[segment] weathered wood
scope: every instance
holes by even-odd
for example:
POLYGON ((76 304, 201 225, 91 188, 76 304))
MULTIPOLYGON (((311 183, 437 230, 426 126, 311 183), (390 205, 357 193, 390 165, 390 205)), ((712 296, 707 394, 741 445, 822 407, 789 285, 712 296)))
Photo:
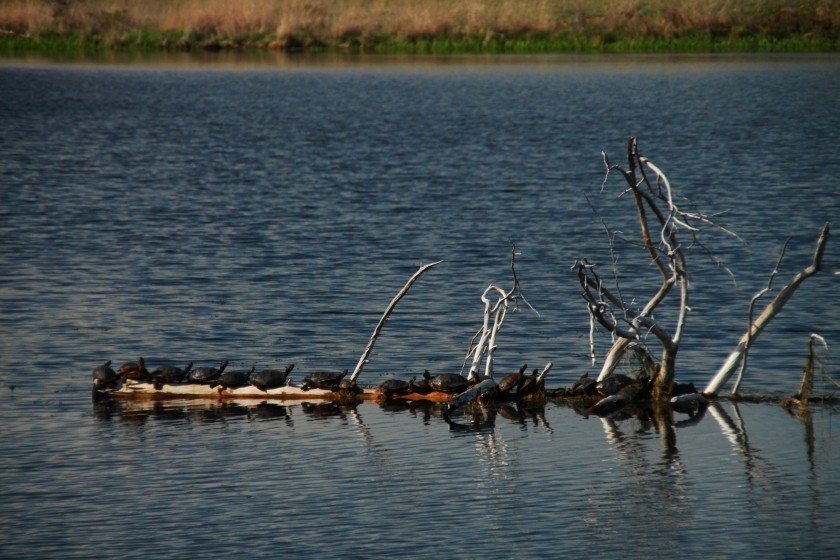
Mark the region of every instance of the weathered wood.
POLYGON ((778 314, 793 295, 802 282, 822 269, 822 260, 830 233, 828 222, 822 229, 817 242, 811 264, 793 276, 790 282, 780 290, 755 321, 748 328, 736 347, 704 390, 703 393, 709 395, 716 395, 724 386, 731 376, 745 352, 774 317, 778 314))
POLYGON ((355 383, 369 357, 378 336, 384 326, 386 321, 397 304, 408 291, 416 280, 429 269, 443 261, 438 261, 423 266, 412 276, 392 300, 386 309, 375 328, 371 337, 350 378, 350 383, 355 383))
MULTIPOLYGON (((105 394, 118 398, 145 399, 167 399, 190 398, 225 400, 232 399, 252 399, 297 401, 308 400, 379 400, 384 398, 383 391, 377 387, 363 387, 359 392, 347 393, 325 389, 315 388, 304 390, 296 386, 286 386, 262 390, 251 385, 234 388, 213 388, 208 385, 196 384, 165 384, 159 390, 151 383, 128 383, 114 391, 105 394)), ((451 400, 452 394, 434 391, 426 394, 414 393, 388 395, 389 400, 426 400, 438 402, 447 402, 451 400)))

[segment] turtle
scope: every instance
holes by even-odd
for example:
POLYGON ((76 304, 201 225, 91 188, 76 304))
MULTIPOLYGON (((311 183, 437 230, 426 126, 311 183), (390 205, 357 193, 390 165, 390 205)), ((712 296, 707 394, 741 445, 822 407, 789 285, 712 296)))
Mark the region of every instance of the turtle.
POLYGON ((589 378, 589 373, 587 372, 574 382, 569 393, 573 396, 595 396, 597 393, 597 383, 595 379, 589 378))
POLYGON ((199 367, 192 370, 187 376, 188 382, 196 384, 207 384, 213 381, 217 380, 229 363, 228 360, 223 360, 220 364, 219 368, 209 367, 199 367))
POLYGON ((301 390, 306 391, 312 388, 319 388, 337 390, 340 383, 347 373, 346 368, 340 372, 313 372, 305 376, 301 383, 301 390))
POLYGON ((104 364, 97 366, 92 370, 92 374, 94 389, 102 391, 103 390, 112 390, 116 388, 119 381, 119 377, 115 371, 111 367, 111 360, 107 360, 104 364))
POLYGON ((409 382, 410 387, 411 391, 421 394, 426 394, 432 391, 429 381, 431 380, 431 376, 428 370, 424 370, 420 380, 417 380, 416 376, 412 378, 409 382))
POLYGON ((502 378, 497 385, 497 393, 503 395, 509 393, 519 384, 523 377, 527 368, 527 364, 524 364, 519 371, 508 375, 502 378))
POLYGON ((147 381, 150 376, 150 372, 146 369, 144 359, 140 356, 136 362, 128 362, 124 363, 118 368, 117 372, 124 380, 129 379, 136 381, 147 381))
POLYGON ((411 391, 411 383, 412 382, 394 378, 390 378, 382 382, 379 386, 379 388, 385 398, 388 398, 395 394, 404 394, 411 391))
POLYGON ((271 388, 281 387, 286 384, 288 377, 295 364, 288 364, 284 370, 268 369, 262 371, 251 375, 249 380, 250 384, 264 391, 271 388))
POLYGON ((597 391, 604 396, 615 395, 623 388, 635 384, 636 380, 626 375, 613 373, 597 384, 597 391))
POLYGON ((255 368, 253 365, 251 368, 245 371, 226 371, 220 374, 218 378, 209 383, 210 387, 233 388, 244 386, 249 384, 249 379, 255 368))
POLYGON ((429 380, 429 384, 432 390, 449 393, 460 393, 467 389, 470 384, 467 378, 458 374, 441 374, 429 380))
POLYGON ((523 376, 518 385, 517 384, 516 397, 522 397, 527 396, 536 391, 537 391, 539 370, 535 368, 530 376, 523 376))
POLYGON ((356 385, 355 380, 349 379, 342 379, 338 385, 338 390, 345 393, 359 393, 363 391, 356 385))
POLYGON ((189 362, 183 369, 176 366, 168 365, 161 366, 155 369, 151 374, 151 380, 157 390, 160 390, 164 384, 178 384, 182 382, 184 378, 192 368, 193 362, 189 362))

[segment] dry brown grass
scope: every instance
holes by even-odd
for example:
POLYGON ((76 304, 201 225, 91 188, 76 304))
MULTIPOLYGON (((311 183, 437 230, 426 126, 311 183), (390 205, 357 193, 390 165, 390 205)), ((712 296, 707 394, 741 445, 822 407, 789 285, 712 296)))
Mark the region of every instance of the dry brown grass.
POLYGON ((47 32, 117 33, 130 28, 166 32, 180 32, 187 36, 233 38, 247 36, 303 45, 337 45, 351 38, 390 38, 397 41, 437 38, 520 36, 556 37, 605 35, 656 38, 680 37, 687 34, 721 36, 744 34, 821 34, 836 37, 840 16, 840 0, 390 0, 0 0, 0 32, 35 35, 47 32))

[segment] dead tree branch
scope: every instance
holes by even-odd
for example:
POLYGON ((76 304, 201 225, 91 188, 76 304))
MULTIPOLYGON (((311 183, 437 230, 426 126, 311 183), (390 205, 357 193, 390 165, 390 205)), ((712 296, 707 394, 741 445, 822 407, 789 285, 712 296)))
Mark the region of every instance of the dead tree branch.
POLYGON ((530 304, 525 297, 515 269, 515 259, 518 254, 514 245, 511 252, 511 269, 513 277, 513 286, 510 291, 506 291, 498 286, 491 284, 486 288, 481 297, 484 307, 482 326, 473 338, 465 360, 472 356, 473 360, 467 377, 471 381, 477 381, 482 358, 486 353, 485 376, 492 378, 493 374, 494 355, 496 348, 496 337, 504 321, 509 305, 513 304, 513 311, 519 311, 519 301, 522 300, 535 314, 540 315, 530 304), (494 292, 499 298, 494 303, 488 296, 494 292), (493 325, 489 325, 491 316, 493 317, 493 325), (472 343, 478 338, 478 343, 472 343))
POLYGON ((791 238, 787 237, 775 266, 771 273, 766 287, 754 295, 750 302, 748 313, 747 332, 747 341, 736 380, 731 393, 732 397, 736 397, 747 365, 749 349, 751 345, 751 337, 749 327, 752 323, 754 315, 754 308, 756 303, 760 298, 771 290, 773 281, 778 273, 780 265, 784 257, 786 250, 791 238))
MULTIPOLYGON (((737 238, 735 234, 715 222, 713 218, 693 208, 685 209, 678 202, 669 179, 657 165, 639 153, 637 139, 631 136, 627 145, 627 168, 612 164, 606 154, 602 153, 606 174, 602 188, 606 187, 609 175, 614 172, 621 173, 627 187, 620 195, 631 194, 635 204, 642 247, 659 274, 661 284, 640 309, 630 305, 624 298, 619 287, 615 256, 612 252, 613 235, 609 235, 615 283, 615 291, 607 287, 595 271, 595 266, 584 258, 574 264, 589 311, 591 324, 596 322, 613 335, 614 341, 606 355, 598 377, 599 382, 613 373, 633 341, 653 335, 662 347, 661 361, 653 382, 653 390, 656 395, 669 396, 674 383, 676 358, 682 339, 689 311, 689 279, 685 252, 688 247, 698 247, 709 254, 708 249, 699 241, 702 226, 709 225, 737 238), (678 291, 677 314, 673 327, 667 328, 653 317, 654 312, 668 297, 675 287, 678 291), (692 242, 687 246, 682 243, 683 235, 692 242)), ((593 339, 590 335, 590 356, 595 356, 593 339)), ((725 268, 721 260, 712 257, 717 266, 725 268)), ((608 233, 610 229, 601 221, 608 233)))
POLYGON ((745 352, 774 317, 778 314, 793 295, 802 282, 820 271, 825 250, 829 237, 829 224, 825 223, 818 238, 811 264, 796 274, 787 285, 782 288, 753 323, 748 328, 736 347, 704 390, 705 394, 716 395, 728 381, 745 352))
POLYGON ((355 383, 363 368, 367 361, 375 343, 386 321, 397 304, 406 294, 418 278, 429 269, 443 261, 439 261, 421 266, 391 301, 377 324, 371 337, 350 378, 350 383, 355 383))

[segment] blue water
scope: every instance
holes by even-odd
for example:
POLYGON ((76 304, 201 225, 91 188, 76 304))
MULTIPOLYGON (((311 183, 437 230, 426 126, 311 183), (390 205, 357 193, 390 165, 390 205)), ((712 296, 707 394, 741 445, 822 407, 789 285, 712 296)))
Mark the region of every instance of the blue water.
MULTIPOLYGON (((419 279, 388 322, 359 381, 373 385, 385 376, 459 370, 470 339, 481 324, 481 294, 490 283, 511 287, 510 254, 515 243, 517 276, 532 307, 508 316, 498 339, 497 372, 554 362, 548 387, 565 386, 588 370, 588 318, 570 265, 585 256, 611 278, 605 224, 622 233, 615 246, 624 296, 643 302, 658 286, 658 278, 636 246, 638 222, 617 174, 605 184, 601 150, 623 165, 627 135, 639 135, 641 150, 667 173, 677 192, 740 236, 744 243, 706 224, 690 253, 692 310, 678 362, 677 379, 705 386, 744 330, 748 299, 765 286, 787 236, 792 238, 773 286, 779 288, 810 261, 819 229, 840 213, 840 160, 831 150, 840 143, 840 59, 834 56, 585 58, 395 59, 305 60, 290 64, 63 64, 0 62, 0 418, 6 435, 0 444, 0 557, 181 557, 194 554, 317 557, 506 557, 617 555, 647 557, 672 548, 694 556, 822 557, 840 547, 836 518, 840 508, 833 406, 817 406, 811 419, 790 418, 777 404, 723 404, 689 427, 680 416, 653 423, 585 418, 564 405, 549 403, 542 409, 460 419, 471 430, 452 431, 436 409, 322 408, 250 403, 90 404, 90 369, 106 360, 211 365, 226 357, 237 367, 296 364, 295 372, 354 367, 385 305, 422 264, 444 261, 419 279)), ((829 341, 823 363, 836 374, 835 346, 840 337, 836 279, 825 273, 808 279, 754 347, 742 391, 766 396, 795 393, 812 331, 829 341)), ((823 264, 840 270, 833 239, 823 264)), ((837 389, 820 375, 817 389, 825 395, 837 389)), ((603 356, 609 340, 601 335, 597 351, 603 356)))

